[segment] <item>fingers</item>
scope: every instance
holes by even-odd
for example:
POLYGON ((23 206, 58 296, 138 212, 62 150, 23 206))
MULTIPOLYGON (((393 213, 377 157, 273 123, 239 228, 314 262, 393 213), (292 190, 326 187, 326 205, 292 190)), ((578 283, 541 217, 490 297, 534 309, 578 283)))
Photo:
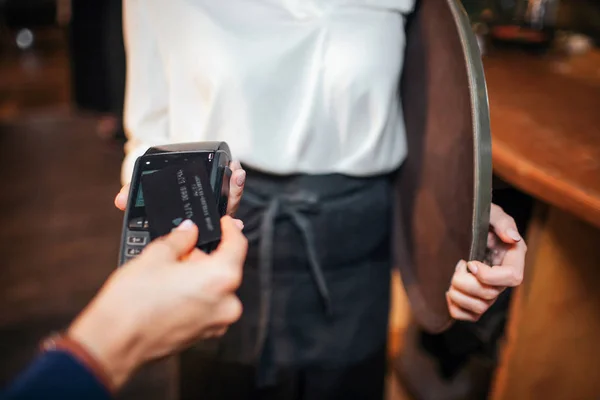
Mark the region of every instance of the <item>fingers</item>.
POLYGON ((513 266, 516 273, 522 277, 525 265, 525 260, 527 252, 527 246, 524 241, 520 241, 515 245, 511 246, 506 252, 503 259, 501 266, 513 266))
POLYGON ((243 193, 246 177, 246 172, 241 166, 240 161, 233 161, 230 166, 232 173, 230 180, 230 184, 228 201, 227 214, 233 216, 237 210, 243 193))
POLYGON ((523 240, 522 239, 519 233, 514 219, 504 212, 499 206, 492 204, 490 216, 490 224, 493 228, 495 233, 499 236, 502 241, 506 243, 515 243, 523 240))
MULTIPOLYGON (((247 241, 245 237, 241 232, 244 226, 243 222, 239 219, 235 219, 226 216, 221 219, 222 239, 218 247, 210 256, 195 247, 198 232, 196 226, 192 224, 188 227, 193 227, 196 231, 196 238, 191 249, 184 255, 178 258, 191 263, 206 263, 208 257, 216 257, 219 259, 217 263, 220 270, 226 270, 231 264, 236 274, 244 263, 247 249, 247 241)), ((171 233, 171 235, 178 232, 180 229, 185 230, 184 221, 178 228, 171 233)))
MULTIPOLYGON (((196 249, 195 249, 184 259, 188 261, 195 262, 203 261, 207 258, 207 254, 200 250, 196 249)), ((239 219, 233 219, 233 222, 239 230, 243 230, 244 226, 243 222, 239 219)))
POLYGON ((502 262, 506 253, 514 244, 505 243, 491 230, 488 234, 487 246, 490 252, 489 258, 485 260, 488 265, 500 265, 502 262))
POLYGON ((469 263, 469 268, 481 283, 493 286, 507 286, 514 287, 519 285, 523 282, 525 263, 527 248, 526 243, 522 240, 506 249, 501 251, 502 257, 499 265, 492 267, 476 262, 469 263))
POLYGON ((202 335, 203 339, 218 337, 225 334, 229 326, 238 321, 242 314, 243 310, 242 303, 236 295, 230 294, 223 298, 212 312, 214 319, 209 328, 205 329, 202 335))
POLYGON ((474 322, 478 320, 480 316, 474 314, 461 308, 453 302, 447 292, 446 298, 450 314, 453 318, 457 320, 470 321, 474 322))
POLYGON ((223 336, 227 331, 228 327, 227 326, 221 327, 223 326, 218 326, 220 327, 211 328, 204 331, 199 338, 200 339, 204 340, 213 338, 217 338, 223 336))
POLYGON ((484 300, 476 297, 470 296, 460 291, 453 287, 451 287, 447 294, 447 295, 454 304, 464 310, 472 313, 476 315, 480 316, 488 310, 495 300, 495 298, 491 300, 484 300))
POLYGON ((512 250, 508 250, 504 259, 503 265, 491 267, 476 261, 470 261, 468 264, 468 268, 478 281, 486 285, 500 287, 515 287, 521 284, 523 280, 523 267, 524 257, 521 259, 511 255, 512 250), (516 264, 510 265, 508 262, 513 262, 516 264))
POLYGON ((483 300, 493 300, 497 298, 504 289, 503 287, 494 287, 480 282, 472 273, 468 273, 467 268, 467 264, 465 261, 461 261, 454 275, 451 283, 451 287, 469 296, 483 300))
POLYGON ((207 325, 210 327, 203 329, 200 338, 205 339, 219 337, 225 334, 229 326, 238 321, 242 314, 243 310, 242 304, 238 297, 232 293, 224 297, 216 306, 211 313, 213 321, 207 325))
POLYGON ((213 313, 215 317, 215 321, 211 323, 209 328, 204 330, 201 336, 204 339, 219 337, 224 335, 227 331, 229 326, 238 321, 242 314, 243 310, 242 303, 236 295, 232 294, 224 298, 215 309, 213 313))
POLYGON ((214 267, 211 275, 214 282, 214 287, 226 292, 235 290, 240 286, 242 279, 242 272, 247 250, 247 241, 238 225, 231 217, 226 216, 221 219, 222 238, 219 247, 208 256, 213 261, 209 264, 214 267))
POLYGON ((130 184, 127 184, 122 187, 120 191, 115 198, 114 203, 116 207, 122 211, 124 211, 127 205, 129 192, 130 184))
POLYGON ((237 227, 241 230, 243 230, 244 226, 244 224, 242 220, 238 219, 233 219, 233 220, 237 227))
POLYGON ((198 237, 198 227, 190 220, 185 220, 175 229, 167 235, 155 240, 148 246, 144 252, 144 256, 153 258, 156 260, 173 261, 181 259, 189 255, 190 252, 195 249, 198 237))
POLYGON ((457 265, 456 271, 453 277, 450 288, 446 294, 449 311, 452 317, 459 320, 476 321, 483 315, 496 300, 502 289, 493 287, 483 284, 472 274, 467 269, 467 263, 461 260, 457 265))
POLYGON ((219 290, 227 292, 236 290, 241 283, 243 266, 246 257, 247 247, 247 241, 245 237, 242 233, 239 225, 233 218, 226 216, 221 219, 221 228, 222 234, 221 241, 217 249, 209 255, 198 250, 193 251, 187 261, 195 268, 199 266, 203 267, 202 277, 206 277, 206 266, 212 268, 210 275, 213 282, 213 286, 219 290))
POLYGON ((197 248, 194 248, 188 255, 181 258, 181 261, 188 261, 191 263, 199 263, 206 262, 207 257, 209 257, 206 253, 202 251, 197 248))
MULTIPOLYGON (((467 263, 463 261, 459 262, 452 280, 450 288, 446 295, 449 312, 456 319, 471 321, 477 321, 482 314, 486 312, 505 288, 519 286, 523 281, 525 258, 527 248, 524 240, 520 239, 505 247, 501 242, 491 248, 503 253, 501 264, 493 267, 477 261, 471 261, 467 263)), ((496 214, 494 228, 498 236, 501 236, 501 229, 508 230, 515 224, 509 216, 496 214)), ((488 236, 488 244, 493 244, 495 238, 488 236)))
POLYGON ((242 303, 236 295, 232 294, 224 298, 220 303, 214 315, 218 317, 218 323, 222 326, 228 326, 238 321, 242 314, 243 310, 242 303))

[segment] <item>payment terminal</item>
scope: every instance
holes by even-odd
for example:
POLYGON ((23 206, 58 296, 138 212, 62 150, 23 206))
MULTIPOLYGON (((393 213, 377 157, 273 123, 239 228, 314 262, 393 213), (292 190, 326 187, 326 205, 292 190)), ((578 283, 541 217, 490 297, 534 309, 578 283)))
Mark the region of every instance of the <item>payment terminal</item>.
POLYGON ((151 147, 136 161, 130 187, 128 204, 125 211, 119 260, 119 266, 139 255, 148 243, 158 237, 168 233, 185 219, 190 219, 198 225, 199 233, 198 248, 208 252, 215 248, 220 238, 220 229, 219 218, 226 214, 229 189, 231 153, 226 142, 198 142, 151 147))

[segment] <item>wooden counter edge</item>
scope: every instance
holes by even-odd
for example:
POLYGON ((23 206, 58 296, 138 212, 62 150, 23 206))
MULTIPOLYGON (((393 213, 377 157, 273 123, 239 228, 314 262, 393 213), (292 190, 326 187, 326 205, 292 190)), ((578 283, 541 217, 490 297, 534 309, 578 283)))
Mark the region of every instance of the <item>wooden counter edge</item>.
POLYGON ((494 172, 500 177, 519 189, 541 200, 571 213, 596 227, 600 229, 600 196, 595 197, 572 185, 559 179, 552 177, 524 158, 517 156, 504 144, 494 141, 493 146, 493 162, 494 172))

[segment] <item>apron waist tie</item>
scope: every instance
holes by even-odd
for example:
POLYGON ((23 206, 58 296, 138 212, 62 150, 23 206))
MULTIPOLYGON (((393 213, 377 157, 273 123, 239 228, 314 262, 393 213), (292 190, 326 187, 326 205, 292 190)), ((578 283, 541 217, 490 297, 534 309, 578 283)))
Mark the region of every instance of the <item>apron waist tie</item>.
POLYGON ((326 315, 330 316, 332 312, 331 301, 324 274, 318 259, 314 241, 314 234, 306 214, 313 214, 319 212, 319 200, 316 195, 304 192, 292 195, 285 194, 266 199, 252 193, 246 192, 244 198, 251 206, 265 210, 262 214, 259 229, 247 237, 249 242, 259 241, 258 250, 259 263, 258 267, 260 290, 260 302, 258 332, 255 350, 257 357, 261 357, 268 334, 272 293, 273 243, 276 218, 285 216, 289 217, 304 239, 311 275, 314 281, 323 304, 326 315))

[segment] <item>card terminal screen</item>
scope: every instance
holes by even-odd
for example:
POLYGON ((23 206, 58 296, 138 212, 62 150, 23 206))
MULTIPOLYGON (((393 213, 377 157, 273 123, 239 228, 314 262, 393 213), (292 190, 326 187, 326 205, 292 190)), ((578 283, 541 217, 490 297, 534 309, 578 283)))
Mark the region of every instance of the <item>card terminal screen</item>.
MULTIPOLYGON (((140 182, 136 197, 135 203, 135 207, 144 207, 145 205, 144 201, 142 185, 141 182, 140 182)), ((157 171, 158 170, 150 170, 148 171, 143 171, 141 175, 145 175, 150 174, 157 171)))

